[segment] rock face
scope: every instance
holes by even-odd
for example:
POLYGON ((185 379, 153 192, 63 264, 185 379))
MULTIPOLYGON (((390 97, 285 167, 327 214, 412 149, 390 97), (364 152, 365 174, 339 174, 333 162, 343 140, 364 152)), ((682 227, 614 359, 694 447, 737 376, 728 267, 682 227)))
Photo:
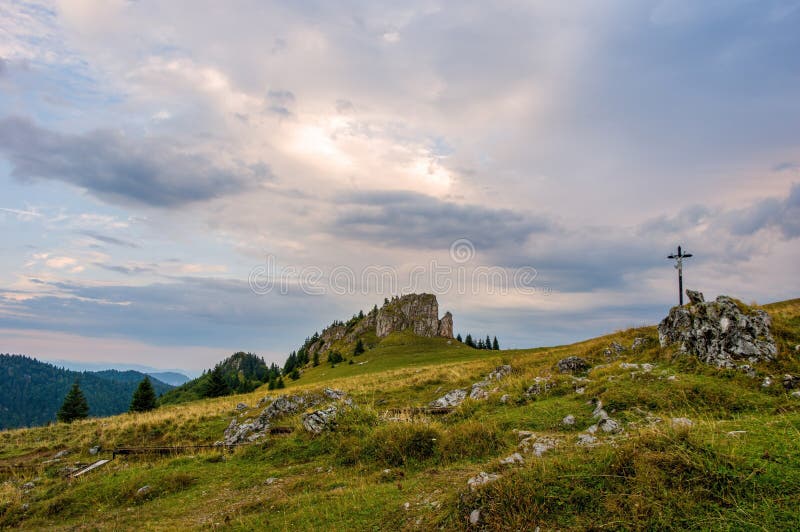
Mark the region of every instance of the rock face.
POLYGON ((392 300, 387 303, 378 311, 376 319, 376 335, 382 338, 394 332, 410 329, 418 336, 429 337, 441 336, 451 338, 453 326, 451 313, 446 313, 441 321, 438 316, 438 304, 435 294, 410 294, 392 300))
POLYGON ((410 329, 419 336, 453 338, 453 315, 447 311, 440 320, 438 316, 438 304, 435 294, 410 294, 402 297, 396 297, 387 301, 380 309, 376 307, 367 314, 344 323, 337 321, 322 331, 318 339, 309 345, 308 354, 313 357, 315 353, 323 354, 331 350, 335 343, 341 341, 352 344, 367 333, 374 332, 380 339, 394 332, 410 329))
POLYGON ((754 363, 774 359, 777 353, 777 348, 770 332, 771 321, 769 316, 765 311, 748 309, 728 296, 719 296, 714 302, 704 302, 702 294, 693 293, 691 297, 695 302, 682 307, 677 306, 672 308, 667 317, 658 325, 659 339, 662 347, 677 344, 681 353, 694 354, 705 363, 721 367, 735 368, 742 362, 754 363))

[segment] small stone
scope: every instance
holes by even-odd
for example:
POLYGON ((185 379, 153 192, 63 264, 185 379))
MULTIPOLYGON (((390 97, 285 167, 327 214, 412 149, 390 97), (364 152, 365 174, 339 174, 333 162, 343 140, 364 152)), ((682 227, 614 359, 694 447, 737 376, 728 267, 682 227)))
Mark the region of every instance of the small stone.
POLYGON ((526 391, 526 395, 532 396, 536 396, 544 393, 550 390, 555 385, 549 381, 549 379, 542 377, 536 377, 534 380, 534 384, 529 387, 526 391))
POLYGON ((512 432, 516 433, 519 439, 522 440, 532 437, 535 433, 531 431, 525 430, 516 430, 516 429, 512 432))
POLYGON ((94 455, 98 454, 100 450, 100 446, 94 446, 90 448, 89 449, 88 451, 90 455, 94 455))
POLYGON ((521 454, 517 453, 513 453, 513 454, 505 458, 500 460, 500 464, 505 465, 523 464, 525 460, 524 459, 521 454))
POLYGON ((22 511, 26 511, 28 510, 30 506, 29 503, 23 503, 21 507, 22 511))
POLYGON ((403 507, 405 510, 409 510, 411 505, 410 504, 409 502, 405 502, 403 505, 403 507))
POLYGON ((800 399, 800 390, 796 391, 794 391, 790 393, 790 395, 791 397, 800 399))
POLYGON ((471 525, 477 525, 480 521, 481 513, 479 509, 476 509, 471 512, 469 517, 469 521, 471 525))
POLYGON ((55 459, 60 459, 68 455, 69 454, 69 450, 63 450, 58 452, 52 457, 55 459))
POLYGON ((34 482, 30 481, 25 483, 21 486, 22 489, 27 491, 31 490, 35 488, 35 486, 34 482))
POLYGON ((580 434, 578 437, 577 445, 582 446, 591 446, 595 445, 597 441, 596 437, 590 434, 580 434))
POLYGON ((598 425, 600 429, 607 433, 618 433, 622 431, 622 427, 617 421, 611 418, 604 418, 606 419, 601 419, 598 425))
POLYGON ((675 375, 671 375, 667 377, 668 382, 669 381, 674 381, 676 380, 676 376, 675 375))
POLYGON ((240 402, 235 407, 237 411, 241 412, 245 410, 249 409, 249 407, 246 403, 240 402))
POLYGON ((278 479, 275 477, 268 477, 264 482, 265 485, 271 485, 275 483, 278 479))
POLYGON ((500 402, 504 404, 506 404, 509 400, 509 394, 503 394, 500 398, 500 402))
POLYGON ((688 428, 694 425, 691 419, 683 417, 678 418, 672 418, 671 423, 674 428, 688 428))
POLYGON ((590 364, 585 360, 576 356, 571 356, 558 361, 557 366, 561 373, 578 373, 586 371, 590 368, 590 364))
POLYGON ((457 389, 449 392, 443 396, 430 403, 430 406, 436 408, 441 408, 454 407, 459 405, 467 398, 467 394, 466 390, 461 389, 457 389))
POLYGON ((579 395, 583 395, 585 392, 585 387, 579 387, 575 389, 575 393, 579 395))
POLYGON ((480 486, 496 480, 499 478, 499 475, 485 472, 481 472, 476 476, 471 478, 466 482, 472 492, 480 486))
POLYGON ((145 496, 150 493, 153 489, 148 485, 146 485, 139 488, 136 493, 136 496, 145 496))
POLYGON ((731 431, 727 432, 727 436, 732 437, 737 437, 743 434, 746 434, 747 431, 741 430, 733 430, 735 431, 731 431))
POLYGON ((793 389, 800 386, 800 376, 797 376, 789 374, 785 374, 782 380, 783 387, 788 390, 793 389))
POLYGON ((770 387, 773 383, 772 379, 770 376, 766 376, 762 382, 761 386, 762 388, 766 388, 770 387))
POLYGON ((648 339, 645 337, 635 337, 631 346, 631 350, 637 350, 644 347, 648 342, 648 339))
POLYGON ((576 421, 574 415, 569 414, 571 415, 568 415, 562 419, 562 424, 566 426, 571 426, 575 425, 576 421))

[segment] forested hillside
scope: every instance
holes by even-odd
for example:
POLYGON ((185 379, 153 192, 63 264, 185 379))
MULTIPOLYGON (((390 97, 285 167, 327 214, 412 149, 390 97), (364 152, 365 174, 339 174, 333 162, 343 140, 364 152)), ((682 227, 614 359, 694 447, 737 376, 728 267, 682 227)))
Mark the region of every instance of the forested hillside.
MULTIPOLYGON (((145 375, 139 372, 110 370, 99 372, 77 372, 68 370, 21 355, 0 354, 0 429, 19 427, 42 425, 55 420, 56 414, 72 383, 78 380, 90 406, 90 416, 106 416, 127 412, 134 390, 145 375)), ((173 387, 150 377, 157 394, 161 395, 173 387)))

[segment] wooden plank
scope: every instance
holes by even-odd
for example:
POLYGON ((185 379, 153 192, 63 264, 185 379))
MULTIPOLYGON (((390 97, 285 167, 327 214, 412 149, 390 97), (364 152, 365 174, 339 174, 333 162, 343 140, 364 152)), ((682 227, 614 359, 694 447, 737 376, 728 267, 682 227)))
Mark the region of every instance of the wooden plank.
POLYGON ((87 467, 70 475, 74 478, 82 475, 88 472, 100 467, 110 462, 110 459, 101 459, 92 464, 87 467))

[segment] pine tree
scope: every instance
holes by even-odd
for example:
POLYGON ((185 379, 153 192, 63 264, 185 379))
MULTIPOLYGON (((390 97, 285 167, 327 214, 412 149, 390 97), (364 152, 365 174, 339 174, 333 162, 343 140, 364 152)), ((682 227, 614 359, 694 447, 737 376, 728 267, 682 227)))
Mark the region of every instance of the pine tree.
POLYGON ((487 335, 485 339, 484 344, 485 349, 492 349, 492 343, 490 338, 488 334, 487 335))
POLYGON ((271 376, 268 385, 268 390, 274 390, 276 387, 276 378, 273 374, 273 376, 271 376))
POLYGON ((457 333, 456 339, 458 342, 463 343, 462 337, 460 333, 458 335, 457 333))
POLYGON ((276 389, 281 389, 285 388, 285 385, 283 380, 282 377, 279 377, 276 384, 276 389))
POLYGON ((364 353, 365 349, 362 340, 359 338, 356 343, 353 353, 353 356, 358 356, 364 353))
POLYGON ((484 344, 482 339, 478 339, 476 346, 477 349, 482 350, 484 349, 484 344))
POLYGON ((217 365, 210 373, 203 392, 203 397, 218 397, 230 394, 230 389, 224 377, 221 365, 217 365))
POLYGON ((295 367, 289 375, 289 377, 293 380, 297 380, 299 379, 301 375, 298 369, 296 368, 295 367))
POLYGON ((498 340, 496 336, 495 336, 493 340, 492 349, 495 350, 500 350, 500 348, 498 340))
POLYGON ((145 376, 133 394, 129 412, 144 412, 154 410, 157 406, 157 399, 155 391, 148 376, 145 376))
POLYGON ((69 423, 78 419, 83 419, 87 417, 89 412, 89 407, 84 395, 80 388, 78 380, 76 380, 67 394, 61 407, 57 415, 57 420, 69 423))
POLYGON ((471 334, 467 334, 465 340, 465 344, 469 347, 475 348, 476 346, 472 338, 471 334))
POLYGON ((314 353, 313 358, 313 366, 315 366, 315 367, 320 365, 319 354, 318 350, 317 352, 314 353))

